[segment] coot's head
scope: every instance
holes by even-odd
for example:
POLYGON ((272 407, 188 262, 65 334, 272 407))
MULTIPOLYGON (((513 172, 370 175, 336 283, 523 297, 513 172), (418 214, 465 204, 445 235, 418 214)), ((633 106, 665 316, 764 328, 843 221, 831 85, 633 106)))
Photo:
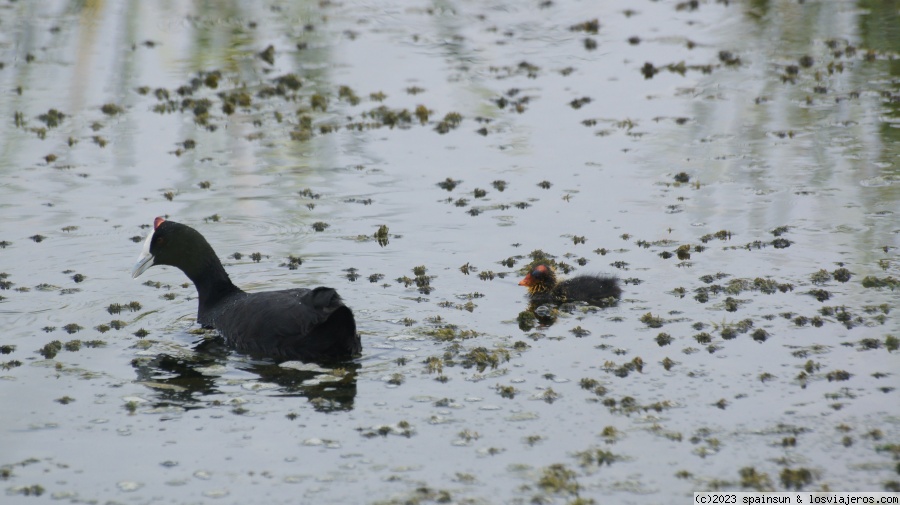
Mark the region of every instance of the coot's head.
POLYGON ((532 269, 519 283, 520 286, 526 286, 532 295, 551 291, 556 284, 556 276, 554 270, 548 265, 544 263, 537 263, 532 269))
POLYGON ((144 242, 142 251, 132 270, 132 277, 136 278, 153 265, 168 265, 177 267, 191 277, 203 270, 205 265, 209 263, 211 258, 216 259, 215 253, 200 233, 185 225, 175 222, 166 220, 162 217, 157 217, 154 221, 153 229, 144 242))

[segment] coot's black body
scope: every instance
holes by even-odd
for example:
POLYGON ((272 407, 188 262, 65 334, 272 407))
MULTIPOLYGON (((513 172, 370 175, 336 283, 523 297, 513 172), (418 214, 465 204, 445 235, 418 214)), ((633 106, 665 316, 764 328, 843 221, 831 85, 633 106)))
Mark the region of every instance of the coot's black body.
POLYGON ((334 361, 349 359, 361 353, 361 344, 351 309, 344 305, 341 298, 334 289, 325 287, 310 289, 301 288, 253 293, 244 292, 233 284, 213 249, 199 232, 187 226, 158 217, 154 223, 154 229, 146 239, 142 253, 131 274, 136 277, 153 265, 172 265, 183 271, 195 285, 198 293, 198 322, 205 327, 214 328, 220 332, 228 344, 242 353, 279 360, 334 361))
POLYGON ((558 283, 555 273, 551 267, 544 263, 537 263, 532 269, 518 284, 528 288, 530 298, 533 303, 538 305, 551 303, 556 304, 579 301, 599 306, 607 306, 615 302, 621 295, 617 277, 588 275, 578 276, 558 283))

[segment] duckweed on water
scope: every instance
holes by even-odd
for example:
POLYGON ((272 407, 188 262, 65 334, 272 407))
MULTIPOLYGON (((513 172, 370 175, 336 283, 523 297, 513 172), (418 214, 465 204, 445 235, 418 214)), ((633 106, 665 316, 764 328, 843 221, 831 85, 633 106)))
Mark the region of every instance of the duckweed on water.
POLYGON ((380 225, 377 231, 375 232, 374 237, 376 239, 378 244, 382 247, 388 245, 389 241, 389 228, 385 225, 380 225))
POLYGON ((424 363, 426 367, 426 373, 436 373, 440 374, 443 373, 443 362, 440 357, 435 356, 431 356, 426 359, 424 363))
POLYGON ((456 325, 448 324, 433 328, 429 328, 421 330, 422 333, 438 341, 444 342, 457 341, 478 337, 479 335, 475 330, 461 330, 456 325))
POLYGON ((900 288, 900 281, 891 276, 880 278, 876 276, 866 276, 862 281, 863 287, 870 288, 880 288, 887 287, 891 289, 892 291, 900 288))
POLYGON ((547 403, 551 404, 562 396, 551 388, 547 388, 539 397, 539 398, 547 403))
POLYGON ((789 468, 784 468, 780 473, 779 478, 782 484, 785 488, 799 490, 812 483, 815 478, 815 474, 813 471, 806 468, 799 468, 795 469, 789 468))
POLYGON ((886 349, 890 352, 896 351, 900 346, 900 339, 892 335, 887 335, 885 338, 885 345, 886 349))
MULTIPOLYGON (((581 467, 594 467, 609 466, 613 463, 623 458, 609 451, 601 449, 590 449, 588 450, 576 452, 575 456, 581 467)), ((611 428, 608 435, 605 435, 606 438, 614 438, 616 435, 616 428, 607 426, 604 430, 604 432, 611 428)))
POLYGON ((444 180, 436 184, 441 188, 447 191, 451 191, 458 185, 463 181, 455 180, 449 177, 444 180))
POLYGON ((537 319, 534 313, 530 310, 526 310, 519 313, 517 317, 517 322, 520 330, 525 331, 531 331, 537 323, 537 319))
POLYGON ((124 108, 112 103, 108 103, 101 106, 101 110, 104 114, 112 116, 124 112, 124 108))
POLYGON ((673 341, 672 337, 668 334, 663 332, 658 334, 655 340, 660 347, 668 345, 673 341))
POLYGON ((546 492, 557 494, 564 494, 579 495, 580 487, 576 480, 576 472, 569 469, 563 464, 554 464, 542 469, 540 477, 538 481, 538 486, 546 492))
POLYGON ((509 399, 513 399, 517 391, 515 387, 511 386, 504 386, 499 384, 495 387, 497 391, 501 397, 509 399))
POLYGON ((262 51, 257 54, 258 57, 270 65, 274 65, 275 49, 273 45, 269 45, 262 51))
MULTIPOLYGON (((58 126, 65 119, 66 115, 56 109, 49 109, 47 113, 38 115, 37 118, 42 122, 47 125, 48 128, 54 128, 58 126)), ((20 122, 17 115, 16 120, 17 127, 20 122)))
POLYGON ((493 271, 489 270, 484 270, 486 271, 481 271, 478 276, 480 280, 485 281, 489 280, 493 280, 496 274, 493 271))
POLYGON ((11 360, 4 362, 0 362, 0 369, 5 370, 9 370, 17 367, 22 366, 22 362, 18 360, 11 360))
POLYGON ((480 373, 489 367, 495 369, 503 362, 508 362, 510 359, 510 354, 508 350, 502 348, 490 350, 484 347, 477 347, 461 356, 461 363, 464 368, 468 368, 475 367, 480 373))
POLYGON ((651 328, 658 328, 662 327, 665 322, 661 317, 654 316, 649 312, 640 317, 640 321, 646 325, 651 328))
POLYGON ((38 352, 40 354, 46 359, 52 359, 62 350, 63 344, 59 340, 54 340, 44 345, 38 352))
POLYGON ((762 328, 758 328, 751 335, 753 339, 758 342, 765 342, 770 336, 768 332, 762 328))
POLYGON ((70 323, 62 327, 69 334, 74 334, 84 328, 79 325, 74 323, 70 323))

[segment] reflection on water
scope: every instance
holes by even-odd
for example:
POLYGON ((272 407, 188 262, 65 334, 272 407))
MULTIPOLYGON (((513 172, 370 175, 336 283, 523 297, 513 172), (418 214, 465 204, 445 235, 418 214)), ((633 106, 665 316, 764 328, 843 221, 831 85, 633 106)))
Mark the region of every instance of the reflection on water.
POLYGON ((132 362, 138 381, 151 389, 155 397, 154 407, 175 407, 187 410, 204 408, 219 399, 208 400, 203 397, 223 394, 222 381, 231 380, 221 375, 230 367, 254 375, 258 379, 245 379, 244 383, 269 395, 306 398, 318 412, 347 411, 352 410, 357 391, 356 383, 360 365, 352 362, 342 363, 331 369, 296 362, 276 363, 263 361, 241 362, 229 361, 230 351, 220 336, 204 339, 193 348, 193 352, 176 355, 164 353, 136 358, 132 362))
POLYGON ((6 2, 0 10, 0 270, 4 322, 0 401, 23 408, 0 409, 0 478, 12 496, 37 484, 61 501, 195 503, 225 495, 234 503, 357 503, 377 500, 530 503, 568 502, 667 503, 703 488, 899 488, 893 464, 898 384, 896 290, 898 271, 900 13, 893 2, 706 1, 451 1, 311 2, 6 2), (365 367, 344 363, 333 369, 252 361, 208 340, 193 348, 172 337, 171 324, 194 315, 194 291, 178 272, 159 272, 166 289, 142 289, 126 275, 147 222, 159 214, 208 227, 210 242, 230 257, 228 267, 237 283, 257 290, 328 284, 341 290, 364 335, 365 367), (530 305, 515 281, 492 272, 513 267, 503 260, 537 248, 578 264, 575 274, 617 272, 624 282, 624 297, 613 307, 530 305), (135 301, 147 308, 116 331, 103 333, 109 304, 135 301), (62 335, 106 344, 42 355, 34 351, 62 335), (162 445, 157 412, 191 411, 166 423, 162 445), (135 407, 129 399, 146 397, 154 408, 135 407), (284 266, 291 256, 304 260, 297 271, 284 266), (791 475, 815 476, 813 482, 793 483, 791 475), (145 332, 154 343, 131 347, 145 332))

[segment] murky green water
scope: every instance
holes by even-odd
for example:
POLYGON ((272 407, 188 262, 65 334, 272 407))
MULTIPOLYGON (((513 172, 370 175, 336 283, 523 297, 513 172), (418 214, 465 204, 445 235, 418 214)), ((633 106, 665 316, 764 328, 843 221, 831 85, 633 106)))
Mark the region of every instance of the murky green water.
POLYGON ((8 503, 573 503, 675 503, 696 490, 899 490, 900 425, 897 301, 900 189, 900 15, 894 2, 556 2, 127 3, 12 2, 0 6, 0 321, 0 480, 8 503), (156 267, 134 282, 128 274, 150 223, 157 214, 197 227, 214 245, 235 282, 249 291, 329 284, 355 309, 364 344, 364 357, 338 369, 254 361, 220 347, 211 335, 197 334, 195 292, 178 270, 156 267), (562 312, 548 325, 522 329, 516 318, 529 308, 517 278, 536 249, 582 273, 614 273, 624 281, 625 296, 615 308, 562 312), (388 228, 387 245, 373 237, 382 225, 388 228))

